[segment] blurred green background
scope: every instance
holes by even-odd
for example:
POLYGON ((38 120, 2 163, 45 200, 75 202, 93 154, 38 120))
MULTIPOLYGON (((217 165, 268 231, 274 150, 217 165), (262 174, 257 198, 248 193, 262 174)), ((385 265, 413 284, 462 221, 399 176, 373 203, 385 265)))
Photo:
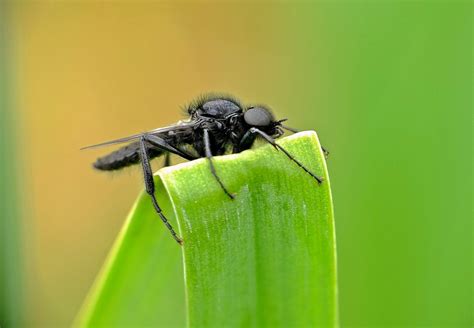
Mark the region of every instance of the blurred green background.
POLYGON ((323 143, 331 152, 329 167, 333 189, 337 229, 341 326, 421 326, 472 327, 472 9, 471 2, 442 1, 262 3, 242 2, 4 2, 0 5, 1 33, 0 183, 1 315, 16 326, 64 327, 70 324, 85 297, 132 204, 142 187, 139 169, 107 175, 92 171, 90 164, 101 152, 79 152, 79 147, 168 124, 182 118, 179 106, 205 91, 227 91, 247 102, 262 102, 271 105, 278 117, 287 117, 292 127, 317 130, 323 143))

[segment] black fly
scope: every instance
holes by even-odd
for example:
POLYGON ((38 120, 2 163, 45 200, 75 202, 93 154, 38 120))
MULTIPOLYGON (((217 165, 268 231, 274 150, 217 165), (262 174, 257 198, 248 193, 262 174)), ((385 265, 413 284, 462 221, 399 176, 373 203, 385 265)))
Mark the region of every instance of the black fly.
POLYGON ((226 187, 219 177, 213 164, 212 157, 229 153, 237 153, 251 148, 256 138, 260 137, 278 150, 282 151, 288 158, 294 162, 319 183, 322 183, 322 179, 310 171, 281 146, 275 142, 275 138, 282 136, 285 129, 293 132, 297 131, 282 124, 283 120, 275 120, 269 108, 261 105, 245 107, 232 97, 217 95, 208 95, 197 100, 186 107, 189 119, 168 127, 159 128, 146 132, 82 148, 84 149, 135 141, 103 157, 98 158, 93 165, 96 169, 110 171, 141 163, 144 177, 146 191, 151 198, 154 208, 177 242, 182 245, 183 240, 178 236, 160 208, 155 197, 155 188, 150 160, 163 155, 165 156, 165 165, 169 165, 169 154, 175 154, 188 160, 192 160, 203 157, 208 159, 211 173, 227 196, 232 199, 235 197, 226 187))

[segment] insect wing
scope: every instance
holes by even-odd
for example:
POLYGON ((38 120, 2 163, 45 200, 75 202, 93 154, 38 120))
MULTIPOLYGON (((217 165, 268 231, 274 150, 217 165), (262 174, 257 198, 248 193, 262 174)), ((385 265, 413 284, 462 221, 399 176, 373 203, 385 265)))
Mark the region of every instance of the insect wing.
POLYGON ((117 139, 108 141, 101 143, 88 146, 81 148, 81 150, 88 149, 97 148, 105 146, 123 143, 139 138, 147 134, 159 135, 160 134, 172 131, 179 131, 186 130, 194 126, 194 122, 184 122, 180 121, 175 125, 154 129, 146 132, 140 133, 117 139))

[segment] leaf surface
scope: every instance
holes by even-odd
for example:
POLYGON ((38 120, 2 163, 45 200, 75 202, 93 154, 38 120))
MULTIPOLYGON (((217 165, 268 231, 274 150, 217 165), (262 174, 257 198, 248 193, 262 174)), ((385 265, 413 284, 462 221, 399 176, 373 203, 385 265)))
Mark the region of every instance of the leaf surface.
POLYGON ((317 175, 322 176, 325 181, 320 185, 281 152, 268 145, 240 153, 214 158, 217 172, 231 192, 236 194, 236 200, 229 200, 210 173, 207 159, 202 159, 162 169, 157 174, 157 196, 165 212, 185 241, 183 247, 179 247, 168 234, 155 214, 147 196, 142 194, 133 209, 79 317, 78 323, 83 326, 102 324, 135 325, 184 326, 186 321, 189 327, 242 327, 337 326, 337 293, 334 221, 329 181, 325 162, 316 133, 304 132, 278 140, 280 144, 317 175), (185 266, 180 266, 180 251, 185 266))

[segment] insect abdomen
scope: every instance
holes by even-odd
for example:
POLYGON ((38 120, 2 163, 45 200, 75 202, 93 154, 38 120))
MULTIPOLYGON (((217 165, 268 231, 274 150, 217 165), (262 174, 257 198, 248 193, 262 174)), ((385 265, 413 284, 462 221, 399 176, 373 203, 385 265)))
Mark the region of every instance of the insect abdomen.
MULTIPOLYGON (((139 163, 140 162, 139 151, 139 143, 135 142, 119 149, 105 156, 99 158, 92 164, 96 169, 108 171, 121 169, 122 168, 139 163)), ((147 152, 150 158, 154 158, 159 156, 163 154, 163 152, 155 148, 148 148, 147 152)))

